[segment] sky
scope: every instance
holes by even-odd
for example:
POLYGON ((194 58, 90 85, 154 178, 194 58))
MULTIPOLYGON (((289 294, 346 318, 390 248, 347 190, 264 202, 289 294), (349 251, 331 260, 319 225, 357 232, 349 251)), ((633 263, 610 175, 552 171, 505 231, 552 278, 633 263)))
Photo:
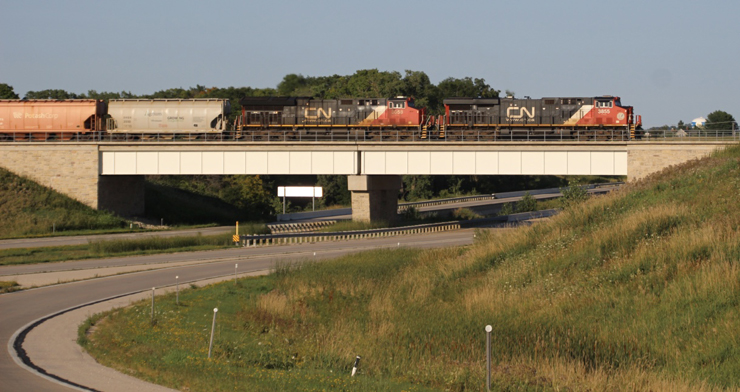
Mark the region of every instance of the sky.
POLYGON ((30 90, 61 89, 76 93, 118 91, 146 94, 165 89, 201 85, 209 87, 276 87, 285 75, 293 73, 309 76, 350 75, 361 68, 401 72, 408 70, 425 72, 435 84, 448 77, 483 78, 493 88, 535 98, 613 95, 620 96, 624 105, 633 105, 647 127, 686 122, 720 109, 740 120, 740 0, 628 0, 616 1, 534 0, 386 1, 361 2, 346 0, 279 1, 161 0, 0 0, 0 83, 10 84, 21 97, 30 90))

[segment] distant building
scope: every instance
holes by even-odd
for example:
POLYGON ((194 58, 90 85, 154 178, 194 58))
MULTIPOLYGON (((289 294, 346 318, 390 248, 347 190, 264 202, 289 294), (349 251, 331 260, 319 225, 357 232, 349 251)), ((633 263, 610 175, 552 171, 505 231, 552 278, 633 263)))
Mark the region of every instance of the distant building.
POLYGON ((699 117, 692 120, 691 125, 692 128, 703 128, 707 120, 707 119, 703 117, 699 117))

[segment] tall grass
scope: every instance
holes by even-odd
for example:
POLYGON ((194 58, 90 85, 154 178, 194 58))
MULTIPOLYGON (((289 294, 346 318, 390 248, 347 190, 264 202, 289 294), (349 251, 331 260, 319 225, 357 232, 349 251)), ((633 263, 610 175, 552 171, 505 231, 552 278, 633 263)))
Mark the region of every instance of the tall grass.
MULTIPOLYGON (((216 351, 216 361, 233 363, 235 368, 307 375, 311 372, 347 373, 355 355, 362 355, 362 377, 373 380, 396 380, 450 391, 480 390, 485 379, 484 325, 493 325, 494 388, 500 390, 719 390, 740 388, 740 203, 740 146, 718 154, 659 173, 615 193, 572 206, 546 223, 483 235, 472 247, 428 250, 400 249, 374 251, 325 262, 278 266, 252 296, 226 292, 228 284, 203 291, 202 298, 221 291, 220 300, 232 307, 223 316, 231 321, 227 338, 216 351)), ((183 336, 184 342, 203 344, 209 313, 173 311, 170 331, 141 331, 152 339, 147 345, 133 343, 128 351, 118 351, 115 341, 101 336, 97 343, 126 358, 125 366, 146 375, 145 359, 182 355, 184 365, 202 362, 202 350, 177 353, 181 346, 172 336, 183 336), (138 361, 131 358, 144 349, 147 355, 138 361)), ((172 366, 162 366, 155 376, 177 381, 184 374, 172 366)), ((109 335, 121 330, 133 333, 137 328, 111 322, 109 335)), ((250 377, 236 377, 242 390, 249 390, 250 377)), ((146 313, 147 303, 126 312, 146 313)))

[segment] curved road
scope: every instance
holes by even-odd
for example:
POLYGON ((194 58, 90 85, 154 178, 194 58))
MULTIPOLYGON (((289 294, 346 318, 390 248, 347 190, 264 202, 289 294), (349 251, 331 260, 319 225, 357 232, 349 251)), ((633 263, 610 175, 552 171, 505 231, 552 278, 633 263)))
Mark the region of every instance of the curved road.
MULTIPOLYGON (((12 273, 37 273, 41 270, 54 269, 58 271, 80 268, 92 268, 109 266, 116 263, 131 264, 189 261, 200 260, 195 264, 68 283, 0 295, 0 339, 7 344, 15 332, 24 326, 43 317, 61 310, 109 297, 173 284, 175 274, 180 276, 180 282, 194 281, 233 273, 235 260, 239 265, 239 273, 269 270, 278 260, 299 260, 328 258, 369 249, 402 246, 425 248, 455 246, 472 244, 474 230, 460 230, 422 235, 390 237, 373 239, 251 248, 239 248, 214 251, 186 253, 50 264, 41 266, 0 267, 0 276, 12 273)), ((0 357, 0 391, 70 391, 67 387, 46 380, 20 367, 15 363, 8 350, 2 350, 0 357)))

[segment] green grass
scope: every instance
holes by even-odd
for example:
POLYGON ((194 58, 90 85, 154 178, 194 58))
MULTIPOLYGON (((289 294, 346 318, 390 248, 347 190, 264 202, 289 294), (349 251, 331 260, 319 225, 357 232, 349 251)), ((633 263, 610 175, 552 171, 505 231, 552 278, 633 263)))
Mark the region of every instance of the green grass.
MULTIPOLYGON (((0 250, 0 265, 30 264, 100 258, 192 251, 197 251, 228 248, 234 246, 231 234, 219 234, 221 235, 204 236, 200 235, 176 237, 148 237, 139 239, 107 240, 93 241, 85 245, 32 248, 24 248, 0 250)), ((251 225, 240 226, 240 234, 251 234, 256 231, 263 232, 260 225, 250 226, 251 225)))
POLYGON ((740 181, 740 147, 733 147, 712 157, 688 163, 634 183, 614 193, 570 206, 549 221, 528 227, 494 232, 481 231, 471 247, 428 250, 405 249, 379 250, 323 262, 280 266, 268 277, 244 280, 235 288, 233 281, 190 292, 184 306, 174 307, 172 297, 162 300, 155 327, 150 325, 147 301, 119 311, 104 320, 86 348, 99 360, 140 377, 179 389, 206 390, 334 389, 336 385, 315 382, 317 375, 340 375, 345 381, 355 355, 362 355, 360 385, 340 385, 339 390, 403 390, 405 385, 451 391, 481 390, 485 376, 485 325, 492 325, 494 390, 609 390, 644 390, 707 391, 740 389, 740 181), (214 360, 206 360, 212 307, 220 307, 214 360))
POLYGON ((20 287, 18 283, 14 281, 0 281, 0 294, 5 293, 7 293, 20 290, 20 287))
POLYGON ((128 226, 128 222, 108 212, 94 210, 81 203, 67 197, 25 178, 17 176, 4 169, 0 168, 0 230, 0 238, 12 238, 51 235, 53 231, 60 232, 70 231, 81 232, 107 232, 118 230, 128 226))
POLYGON ((172 294, 156 298, 155 323, 151 322, 150 308, 143 305, 114 311, 103 317, 97 314, 79 327, 78 340, 88 351, 99 354, 99 362, 128 374, 157 383, 169 385, 180 390, 207 391, 284 391, 357 390, 380 391, 426 391, 430 389, 402 381, 380 380, 365 376, 360 363, 360 373, 354 378, 349 377, 354 357, 330 369, 317 368, 307 363, 300 352, 294 352, 285 347, 280 337, 268 331, 245 335, 243 331, 260 327, 245 324, 240 315, 242 304, 251 302, 274 289, 274 277, 262 278, 241 278, 237 286, 232 282, 214 286, 206 290, 194 288, 181 290, 179 307, 172 294), (212 360, 207 358, 213 307, 219 308, 212 360), (92 337, 88 336, 88 329, 95 325, 100 328, 92 337), (102 346, 100 342, 112 343, 118 346, 102 346), (182 323, 189 324, 186 330, 179 328, 182 323))

